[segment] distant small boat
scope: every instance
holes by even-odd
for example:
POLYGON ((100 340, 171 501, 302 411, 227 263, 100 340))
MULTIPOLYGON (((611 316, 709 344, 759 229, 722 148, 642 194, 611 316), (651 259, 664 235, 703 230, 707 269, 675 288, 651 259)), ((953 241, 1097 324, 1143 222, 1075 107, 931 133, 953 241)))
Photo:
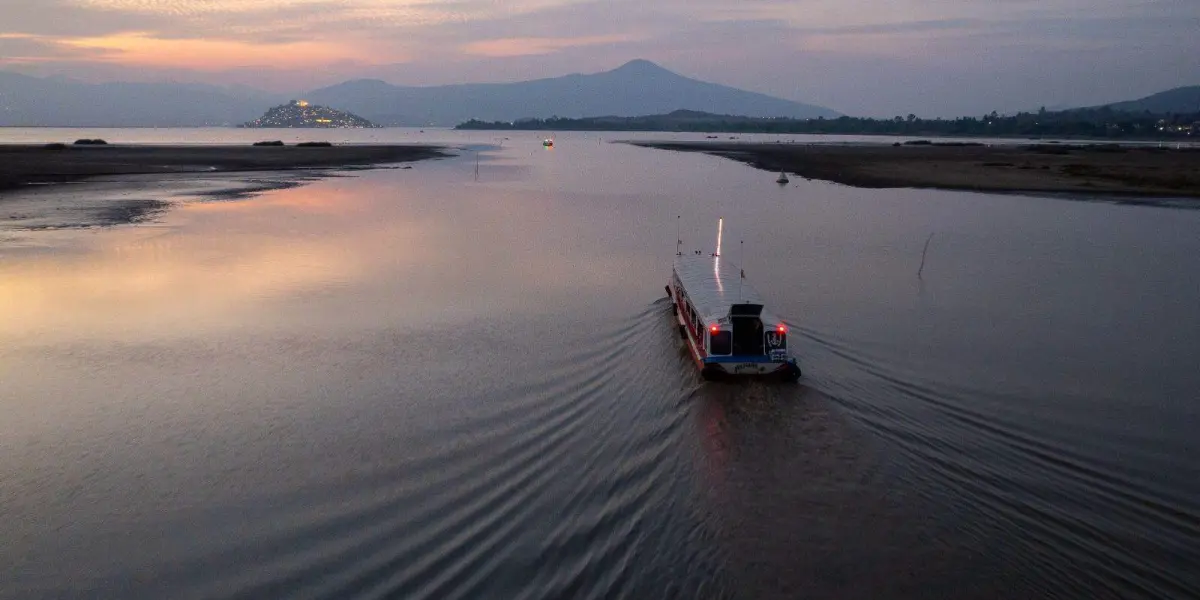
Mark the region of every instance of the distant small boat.
POLYGON ((779 177, 776 181, 777 183, 782 185, 784 184, 788 184, 790 180, 782 170, 779 177))
POLYGON ((543 141, 543 146, 548 148, 554 146, 554 142, 553 138, 548 138, 543 141))

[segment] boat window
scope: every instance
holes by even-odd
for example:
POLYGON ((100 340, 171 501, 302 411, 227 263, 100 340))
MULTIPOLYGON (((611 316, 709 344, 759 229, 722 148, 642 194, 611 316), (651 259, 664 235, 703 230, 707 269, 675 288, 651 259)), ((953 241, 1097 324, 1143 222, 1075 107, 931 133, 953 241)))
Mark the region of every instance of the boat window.
POLYGON ((710 350, 709 354, 714 355, 730 355, 732 352, 732 331, 719 331, 716 333, 710 333, 710 350))
POLYGON ((787 338, 785 332, 773 331, 767 331, 765 335, 765 340, 768 351, 787 349, 787 338))

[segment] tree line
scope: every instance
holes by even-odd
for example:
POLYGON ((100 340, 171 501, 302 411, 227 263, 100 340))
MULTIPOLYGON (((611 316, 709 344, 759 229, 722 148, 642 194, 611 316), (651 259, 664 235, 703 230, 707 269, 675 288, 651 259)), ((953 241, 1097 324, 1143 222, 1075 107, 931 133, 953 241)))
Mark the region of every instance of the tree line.
POLYGON ((1179 114, 1125 113, 1102 107, 1061 111, 1022 112, 1012 115, 991 114, 950 119, 922 119, 912 114, 882 119, 846 116, 827 119, 758 118, 712 114, 693 111, 677 111, 669 114, 637 117, 612 117, 525 119, 511 122, 471 120, 459 125, 457 129, 595 131, 656 131, 730 133, 769 133, 929 136, 996 136, 1179 139, 1200 139, 1200 112, 1179 114))

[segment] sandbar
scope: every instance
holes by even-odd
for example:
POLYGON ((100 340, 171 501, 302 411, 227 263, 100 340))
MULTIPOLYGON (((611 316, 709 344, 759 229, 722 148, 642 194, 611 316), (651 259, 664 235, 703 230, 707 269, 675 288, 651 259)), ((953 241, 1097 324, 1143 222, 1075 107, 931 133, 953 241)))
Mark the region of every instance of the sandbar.
POLYGON ((78 181, 97 176, 208 172, 276 171, 304 168, 329 168, 376 165, 422 160, 447 155, 437 146, 401 145, 336 145, 328 147, 268 146, 235 146, 227 145, 205 146, 123 145, 49 147, 40 145, 15 145, 0 145, 0 190, 13 189, 32 184, 78 181))
POLYGON ((265 191, 300 185, 317 177, 330 176, 334 170, 365 168, 446 156, 441 147, 406 145, 353 145, 325 147, 120 145, 49 147, 38 145, 0 145, 0 233, 118 225, 149 221, 170 207, 176 198, 201 198, 207 200, 233 200, 251 197, 265 191))
POLYGON ((629 142, 635 145, 678 151, 702 152, 734 159, 768 171, 786 171, 806 178, 824 180, 862 188, 926 188, 994 192, 1124 196, 1135 202, 1153 203, 1153 198, 1200 198, 1200 149, 1108 144, 1027 144, 993 145, 961 143, 906 145, 874 144, 817 144, 701 142, 629 142))

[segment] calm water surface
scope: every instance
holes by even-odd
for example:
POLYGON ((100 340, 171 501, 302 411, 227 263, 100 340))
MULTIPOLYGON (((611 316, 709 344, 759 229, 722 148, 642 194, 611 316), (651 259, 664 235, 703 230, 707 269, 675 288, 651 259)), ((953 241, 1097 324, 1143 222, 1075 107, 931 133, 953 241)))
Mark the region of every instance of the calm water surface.
MULTIPOLYGON (((559 134, 554 150, 543 150, 537 133, 382 131, 343 133, 342 141, 443 141, 461 146, 460 157, 334 177, 241 200, 195 192, 221 182, 195 176, 138 191, 176 204, 152 222, 124 227, 0 233, 0 598, 846 598, 1189 598, 1200 589, 1200 372, 1200 212, 1059 199, 905 190, 860 190, 802 179, 780 188, 772 175, 723 159, 605 143, 619 134, 559 134), (701 381, 674 336, 663 294, 679 220, 687 248, 710 250, 718 215, 749 279, 790 322, 806 376, 798 386, 709 384, 701 381), (934 234, 921 280, 916 275, 929 233, 934 234)), ((116 141, 210 143, 262 138, 263 131, 102 131, 116 141)), ((86 136, 75 130, 10 130, 2 139, 39 142, 86 136)), ((76 186, 63 194, 111 193, 111 183, 76 186)))

